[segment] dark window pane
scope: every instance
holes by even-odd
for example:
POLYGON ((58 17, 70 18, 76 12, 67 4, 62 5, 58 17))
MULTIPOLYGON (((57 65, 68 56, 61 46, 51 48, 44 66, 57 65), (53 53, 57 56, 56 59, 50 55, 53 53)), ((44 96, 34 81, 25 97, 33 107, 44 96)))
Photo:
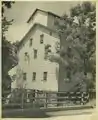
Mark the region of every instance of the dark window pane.
POLYGON ((29 46, 30 46, 31 48, 32 44, 33 39, 31 37, 29 46))
POLYGON ((43 80, 47 80, 47 72, 44 72, 43 75, 43 80))
POLYGON ((50 32, 50 35, 52 35, 52 32, 50 32))
POLYGON ((33 72, 33 75, 32 80, 36 80, 36 72, 33 72))
POLYGON ((24 58, 26 62, 27 61, 29 60, 29 55, 26 51, 24 54, 24 58))
POLYGON ((23 80, 24 80, 28 79, 26 77, 26 73, 23 73, 23 80))
POLYGON ((27 54, 29 53, 25 52, 25 56, 29 55, 27 54))
POLYGON ((38 50, 34 49, 34 59, 37 58, 37 51, 38 50))
POLYGON ((44 44, 43 43, 44 34, 40 35, 40 44, 44 44))

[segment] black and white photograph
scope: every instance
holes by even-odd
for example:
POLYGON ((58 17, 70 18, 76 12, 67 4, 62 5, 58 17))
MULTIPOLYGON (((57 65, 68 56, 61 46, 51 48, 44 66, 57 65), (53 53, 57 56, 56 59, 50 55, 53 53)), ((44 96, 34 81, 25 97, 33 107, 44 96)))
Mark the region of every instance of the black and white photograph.
POLYGON ((96 2, 92 1, 1 1, 1 24, 2 22, 1 30, 2 34, 1 35, 1 66, 1 90, 2 118, 48 118, 62 116, 66 116, 88 114, 92 114, 96 107, 96 2))

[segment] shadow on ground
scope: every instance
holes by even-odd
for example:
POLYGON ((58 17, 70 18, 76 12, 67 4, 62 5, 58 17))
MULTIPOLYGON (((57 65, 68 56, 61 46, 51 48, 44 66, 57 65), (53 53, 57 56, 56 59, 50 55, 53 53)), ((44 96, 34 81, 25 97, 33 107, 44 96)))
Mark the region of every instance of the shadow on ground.
POLYGON ((76 114, 78 111, 79 115, 81 113, 87 113, 87 111, 91 109, 92 111, 93 107, 91 106, 79 106, 75 107, 73 106, 72 108, 72 106, 68 108, 67 107, 65 108, 42 108, 44 109, 37 108, 33 109, 35 108, 23 109, 18 109, 20 108, 16 109, 3 109, 2 112, 2 118, 47 118, 52 116, 65 115, 69 114, 69 113, 73 114, 73 113, 75 114, 74 110, 75 112, 76 110, 76 114))
POLYGON ((18 109, 16 110, 2 110, 2 118, 47 118, 51 116, 45 114, 47 113, 43 110, 38 109, 32 110, 33 109, 23 110, 19 109, 21 110, 18 109))

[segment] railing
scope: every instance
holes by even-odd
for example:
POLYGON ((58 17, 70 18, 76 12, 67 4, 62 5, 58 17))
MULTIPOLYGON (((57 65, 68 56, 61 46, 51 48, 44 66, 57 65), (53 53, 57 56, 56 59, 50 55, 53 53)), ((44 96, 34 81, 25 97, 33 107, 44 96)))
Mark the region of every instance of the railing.
MULTIPOLYGON (((24 90, 16 89, 11 92, 11 96, 8 98, 3 98, 2 100, 4 101, 3 108, 9 107, 10 109, 10 107, 25 108, 30 107, 34 108, 39 107, 39 108, 44 107, 44 108, 55 107, 60 107, 58 106, 67 107, 72 106, 83 105, 87 104, 93 100, 95 101, 96 97, 96 91, 94 90, 90 90, 87 92, 54 92, 46 91, 42 91, 24 90)), ((96 104, 94 103, 93 103, 94 105, 96 104)))

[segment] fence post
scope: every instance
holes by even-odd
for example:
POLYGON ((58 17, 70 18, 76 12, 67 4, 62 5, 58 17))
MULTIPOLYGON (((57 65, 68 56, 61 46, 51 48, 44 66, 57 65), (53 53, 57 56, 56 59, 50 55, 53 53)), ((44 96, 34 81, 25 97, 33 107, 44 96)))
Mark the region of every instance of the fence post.
POLYGON ((37 100, 38 96, 38 91, 37 90, 33 91, 35 92, 35 96, 33 104, 33 107, 36 107, 36 102, 38 102, 38 98, 37 100))
POLYGON ((45 105, 46 109, 47 107, 48 97, 48 93, 46 91, 45 95, 46 93, 45 97, 46 101, 44 102, 46 102, 45 105))

